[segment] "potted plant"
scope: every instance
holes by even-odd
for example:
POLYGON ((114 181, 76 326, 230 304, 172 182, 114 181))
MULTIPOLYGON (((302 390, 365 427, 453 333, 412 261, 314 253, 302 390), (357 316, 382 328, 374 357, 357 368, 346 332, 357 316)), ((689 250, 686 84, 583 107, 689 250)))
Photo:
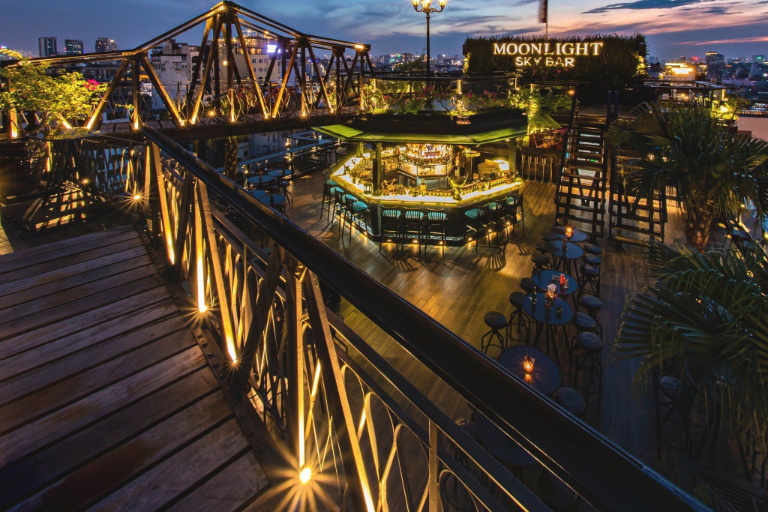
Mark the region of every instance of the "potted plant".
POLYGON ((704 250, 709 239, 711 223, 716 218, 734 218, 743 203, 752 201, 756 206, 758 216, 763 217, 767 205, 761 200, 761 181, 768 177, 768 143, 750 136, 734 133, 708 108, 700 106, 682 106, 664 110, 656 103, 644 103, 635 110, 631 118, 616 122, 607 133, 610 141, 638 154, 639 168, 624 177, 628 194, 635 197, 636 202, 643 198, 651 200, 656 192, 666 187, 674 187, 682 209, 686 242, 700 251, 704 250))
POLYGON ((22 59, 18 64, 0 70, 0 110, 17 112, 20 118, 28 122, 17 122, 13 128, 21 138, 0 144, 0 196, 19 195, 36 186, 44 168, 47 155, 45 144, 40 138, 65 138, 81 135, 87 130, 80 128, 71 128, 69 121, 85 120, 91 113, 107 86, 92 80, 87 80, 79 73, 49 73, 46 65, 31 63, 22 59))
POLYGON ((640 359, 641 363, 635 376, 635 384, 644 383, 651 368, 663 368, 663 372, 689 387, 708 415, 721 414, 730 422, 731 430, 738 442, 745 442, 751 437, 763 451, 768 444, 768 387, 765 377, 768 371, 768 327, 765 321, 768 309, 768 255, 760 244, 740 248, 734 244, 727 249, 720 248, 701 253, 695 249, 681 244, 670 247, 656 240, 647 244, 644 272, 654 279, 651 284, 630 297, 624 307, 616 341, 616 351, 620 359, 640 359), (711 406, 715 402, 720 404, 719 410, 711 406))

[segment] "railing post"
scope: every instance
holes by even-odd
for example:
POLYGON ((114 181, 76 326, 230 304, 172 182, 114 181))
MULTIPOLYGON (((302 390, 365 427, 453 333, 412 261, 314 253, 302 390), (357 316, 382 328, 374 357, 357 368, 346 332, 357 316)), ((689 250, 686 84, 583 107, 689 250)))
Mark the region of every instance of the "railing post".
POLYGON ((438 447, 438 431, 437 426, 431 419, 429 422, 429 466, 428 483, 429 505, 429 512, 438 512, 440 507, 438 478, 439 474, 439 461, 437 453, 438 447))

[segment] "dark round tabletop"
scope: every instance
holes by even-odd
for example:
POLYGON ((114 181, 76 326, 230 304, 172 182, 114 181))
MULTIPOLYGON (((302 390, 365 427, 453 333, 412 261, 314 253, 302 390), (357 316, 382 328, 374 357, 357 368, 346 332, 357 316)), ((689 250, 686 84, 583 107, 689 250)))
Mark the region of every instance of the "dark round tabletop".
POLYGON ((543 291, 553 282, 553 278, 556 278, 556 294, 562 296, 574 294, 578 289, 578 283, 576 279, 567 274, 564 273, 568 288, 564 290, 560 286, 559 281, 559 277, 562 272, 555 270, 542 270, 532 274, 532 279, 537 288, 543 291))
POLYGON ((275 181, 274 177, 267 175, 257 175, 251 177, 247 180, 249 184, 254 185, 262 185, 270 183, 275 181))
MULTIPOLYGON (((578 243, 586 241, 588 237, 587 233, 574 227, 573 233, 570 239, 570 242, 578 243)), ((565 238, 565 226, 558 226, 554 228, 553 233, 556 236, 561 239, 565 238)))
POLYGON ((253 190, 249 192, 254 198, 259 199, 265 196, 269 193, 265 190, 253 190))
POLYGON ((559 242, 550 242, 546 244, 546 251, 554 256, 558 258, 575 259, 581 258, 584 254, 584 250, 573 242, 568 242, 565 254, 563 254, 562 247, 562 242, 558 241, 559 242))
POLYGON ((290 169, 276 169, 268 172, 267 175, 270 176, 277 178, 285 177, 286 176, 290 176, 292 172, 290 169))
POLYGON ((546 325, 559 326, 567 324, 573 319, 574 313, 570 305, 560 298, 555 298, 552 305, 551 310, 547 311, 545 305, 545 293, 537 293, 537 300, 534 308, 530 296, 527 296, 523 304, 523 308, 526 314, 533 318, 538 322, 546 325), (562 307, 562 312, 558 317, 557 313, 557 306, 562 307))
POLYGON ((541 393, 548 396, 553 394, 556 390, 560 388, 561 380, 561 373, 556 363, 544 353, 534 348, 526 346, 516 346, 506 350, 499 355, 498 362, 511 373, 517 376, 525 382, 541 393), (525 356, 531 357, 534 361, 534 367, 530 379, 526 379, 523 364, 525 356))
POLYGON ((487 418, 478 412, 476 418, 476 425, 479 437, 486 448, 493 456, 502 462, 519 468, 531 467, 537 462, 531 455, 487 418))

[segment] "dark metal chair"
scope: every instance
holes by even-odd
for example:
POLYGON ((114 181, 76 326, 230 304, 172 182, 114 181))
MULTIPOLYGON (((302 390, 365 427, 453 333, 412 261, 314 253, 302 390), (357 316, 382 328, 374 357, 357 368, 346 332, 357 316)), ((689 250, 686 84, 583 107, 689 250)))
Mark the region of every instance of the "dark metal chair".
POLYGON ((382 209, 380 212, 380 225, 379 248, 379 252, 381 253, 382 242, 395 242, 396 251, 399 251, 400 245, 400 237, 401 233, 400 224, 401 211, 397 209, 382 209))
MULTIPOLYGON (((483 205, 466 211, 464 214, 465 218, 465 240, 470 242, 474 241, 471 235, 474 235, 476 253, 478 249, 480 238, 486 233, 487 223, 487 206, 483 205)), ((490 236, 488 244, 490 247, 490 236)))
POLYGON ((435 235, 438 239, 438 243, 441 247, 442 255, 444 257, 447 240, 446 232, 447 218, 447 214, 443 211, 439 210, 427 209, 425 216, 424 236, 425 244, 424 252, 426 257, 427 248, 435 235))
POLYGON ((424 232, 424 214, 421 209, 407 208, 403 210, 403 214, 400 218, 401 222, 401 244, 403 250, 405 244, 413 240, 417 245, 420 257, 422 247, 424 232))
POLYGON ((523 206, 523 193, 514 193, 505 199, 505 216, 507 221, 512 227, 514 237, 516 226, 518 222, 522 224, 524 235, 525 233, 525 228, 523 206), (518 213, 520 218, 518 221, 518 213))

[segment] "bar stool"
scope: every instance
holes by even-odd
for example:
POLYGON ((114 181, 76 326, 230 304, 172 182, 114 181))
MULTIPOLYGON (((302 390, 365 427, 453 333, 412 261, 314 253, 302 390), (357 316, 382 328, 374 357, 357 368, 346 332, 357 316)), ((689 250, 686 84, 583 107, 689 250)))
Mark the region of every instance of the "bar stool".
POLYGON ((598 334, 602 336, 603 330, 603 326, 598 320, 597 316, 602 307, 602 301, 598 298, 592 295, 583 295, 580 299, 579 304, 586 309, 586 313, 595 321, 598 334))
POLYGON ((682 385, 680 379, 670 376, 661 376, 657 365, 654 369, 654 393, 656 416, 657 458, 661 458, 662 445, 666 445, 673 449, 690 453, 693 449, 693 441, 691 433, 691 417, 695 396, 693 391, 688 386, 682 385), (684 435, 684 441, 681 447, 670 440, 664 439, 664 428, 668 422, 679 425, 684 435))
POLYGON ((281 194, 285 196, 286 200, 286 205, 290 205, 292 212, 293 210, 293 197, 292 193, 288 190, 290 183, 286 180, 281 180, 277 185, 278 188, 281 194))
POLYGON ((383 241, 394 241, 396 249, 399 252, 400 232, 400 217, 403 213, 396 209, 382 209, 380 215, 380 226, 379 249, 380 254, 383 241))
POLYGON ((484 320, 486 324, 491 330, 482 336, 481 341, 481 350, 486 354, 489 347, 497 347, 502 351, 506 349, 506 342, 504 337, 501 333, 507 326, 507 320, 504 314, 494 311, 492 311, 485 314, 484 320), (498 344, 493 343, 498 338, 498 344))
POLYGON ((530 332, 527 319, 526 320, 523 308, 526 294, 522 292, 512 292, 509 296, 509 301, 513 308, 507 324, 507 340, 522 343, 529 344, 529 340, 530 332), (512 332, 512 326, 516 323, 517 325, 517 337, 513 337, 512 332), (524 329, 525 333, 524 337, 520 337, 524 329))
MULTIPOLYGON (((468 210, 464 213, 465 219, 465 238, 466 240, 471 231, 475 236, 476 245, 475 250, 477 252, 481 236, 486 227, 487 208, 484 206, 479 207, 468 210)), ((471 236, 468 241, 472 241, 471 236)), ((490 246, 490 237, 488 245, 490 246)))
POLYGON ((576 369, 574 377, 574 387, 577 391, 581 388, 579 384, 579 375, 582 369, 588 370, 589 380, 589 385, 583 388, 583 393, 591 395, 596 393, 598 396, 598 414, 600 413, 602 400, 602 383, 603 369, 600 361, 600 357, 603 347, 603 341, 598 335, 592 332, 583 332, 577 337, 576 356, 576 369), (598 387, 597 391, 591 391, 596 378, 598 382, 598 387))
POLYGON ((345 193, 340 187, 335 187, 333 191, 333 202, 331 210, 334 217, 335 216, 342 213, 344 209, 346 204, 345 197, 345 193))
POLYGON ((577 391, 568 387, 562 387, 557 390, 553 396, 554 401, 564 409, 577 417, 581 417, 586 409, 586 404, 582 395, 577 391))
POLYGON ((412 240, 416 243, 419 251, 419 256, 421 256, 421 252, 423 236, 424 220, 424 213, 419 209, 404 209, 403 214, 400 218, 401 221, 402 237, 401 237, 403 249, 406 242, 412 240))
MULTIPOLYGON (((367 228, 368 224, 367 220, 367 216, 369 212, 369 209, 367 204, 361 201, 356 201, 351 204, 350 209, 354 220, 355 218, 358 222, 362 221, 363 230, 367 232, 367 228)), ((350 224, 350 241, 351 239, 351 235, 352 227, 350 224)))
POLYGON ((552 265, 550 257, 546 254, 538 252, 532 254, 531 258, 534 264, 533 272, 535 272, 546 269, 551 269, 552 265))
POLYGON ((514 194, 506 198, 505 203, 505 216, 507 221, 513 227, 513 237, 515 233, 516 225, 520 222, 523 228, 523 232, 525 235, 525 229, 523 207, 523 199, 522 194, 514 194), (520 214, 520 219, 518 222, 518 211, 520 214))
MULTIPOLYGON (((499 233, 505 230, 504 213, 504 204, 497 202, 490 202, 488 205, 488 222, 489 230, 491 225, 493 226, 493 231, 496 235, 497 244, 498 242, 499 233)), ((487 235, 490 236, 490 231, 487 235)), ((490 244, 490 238, 489 240, 489 246, 490 244)))
POLYGON ((598 267, 586 264, 582 264, 580 267, 579 288, 579 293, 582 297, 586 292, 599 298, 600 294, 600 286, 601 282, 600 275, 600 268, 598 267))
POLYGON ((350 241, 351 239, 351 228, 353 220, 354 215, 352 211, 352 205, 357 201, 357 197, 347 194, 345 194, 342 199, 343 203, 342 204, 340 220, 339 225, 339 233, 343 240, 344 227, 348 224, 350 233, 350 241), (349 218, 349 222, 347 223, 347 218, 349 218))
POLYGON ((599 256, 602 252, 602 250, 598 245, 589 243, 585 243, 583 246, 585 253, 599 256))
POLYGON ((596 325, 595 319, 584 313, 578 312, 574 316, 573 323, 576 329, 576 334, 568 344, 567 348, 569 355, 569 374, 574 366, 574 354, 576 347, 578 344, 578 338, 582 333, 589 332, 594 332, 596 325))
POLYGON ((526 294, 530 294, 532 292, 536 289, 536 286, 532 278, 529 277, 521 279, 520 283, 520 287, 526 294))
POLYGON ((332 202, 334 197, 335 191, 338 187, 336 182, 332 180, 326 180, 323 184, 323 191, 321 207, 320 215, 322 218, 323 211, 326 211, 328 216, 330 211, 332 202))
POLYGON ((426 252, 433 235, 439 236, 439 244, 441 247, 443 258, 445 253, 445 248, 447 244, 446 230, 447 216, 444 211, 428 209, 425 216, 425 225, 424 230, 425 246, 424 251, 426 257, 426 252))
POLYGON ((583 258, 583 261, 587 264, 598 267, 602 262, 602 260, 600 256, 594 254, 586 253, 585 254, 583 258))

